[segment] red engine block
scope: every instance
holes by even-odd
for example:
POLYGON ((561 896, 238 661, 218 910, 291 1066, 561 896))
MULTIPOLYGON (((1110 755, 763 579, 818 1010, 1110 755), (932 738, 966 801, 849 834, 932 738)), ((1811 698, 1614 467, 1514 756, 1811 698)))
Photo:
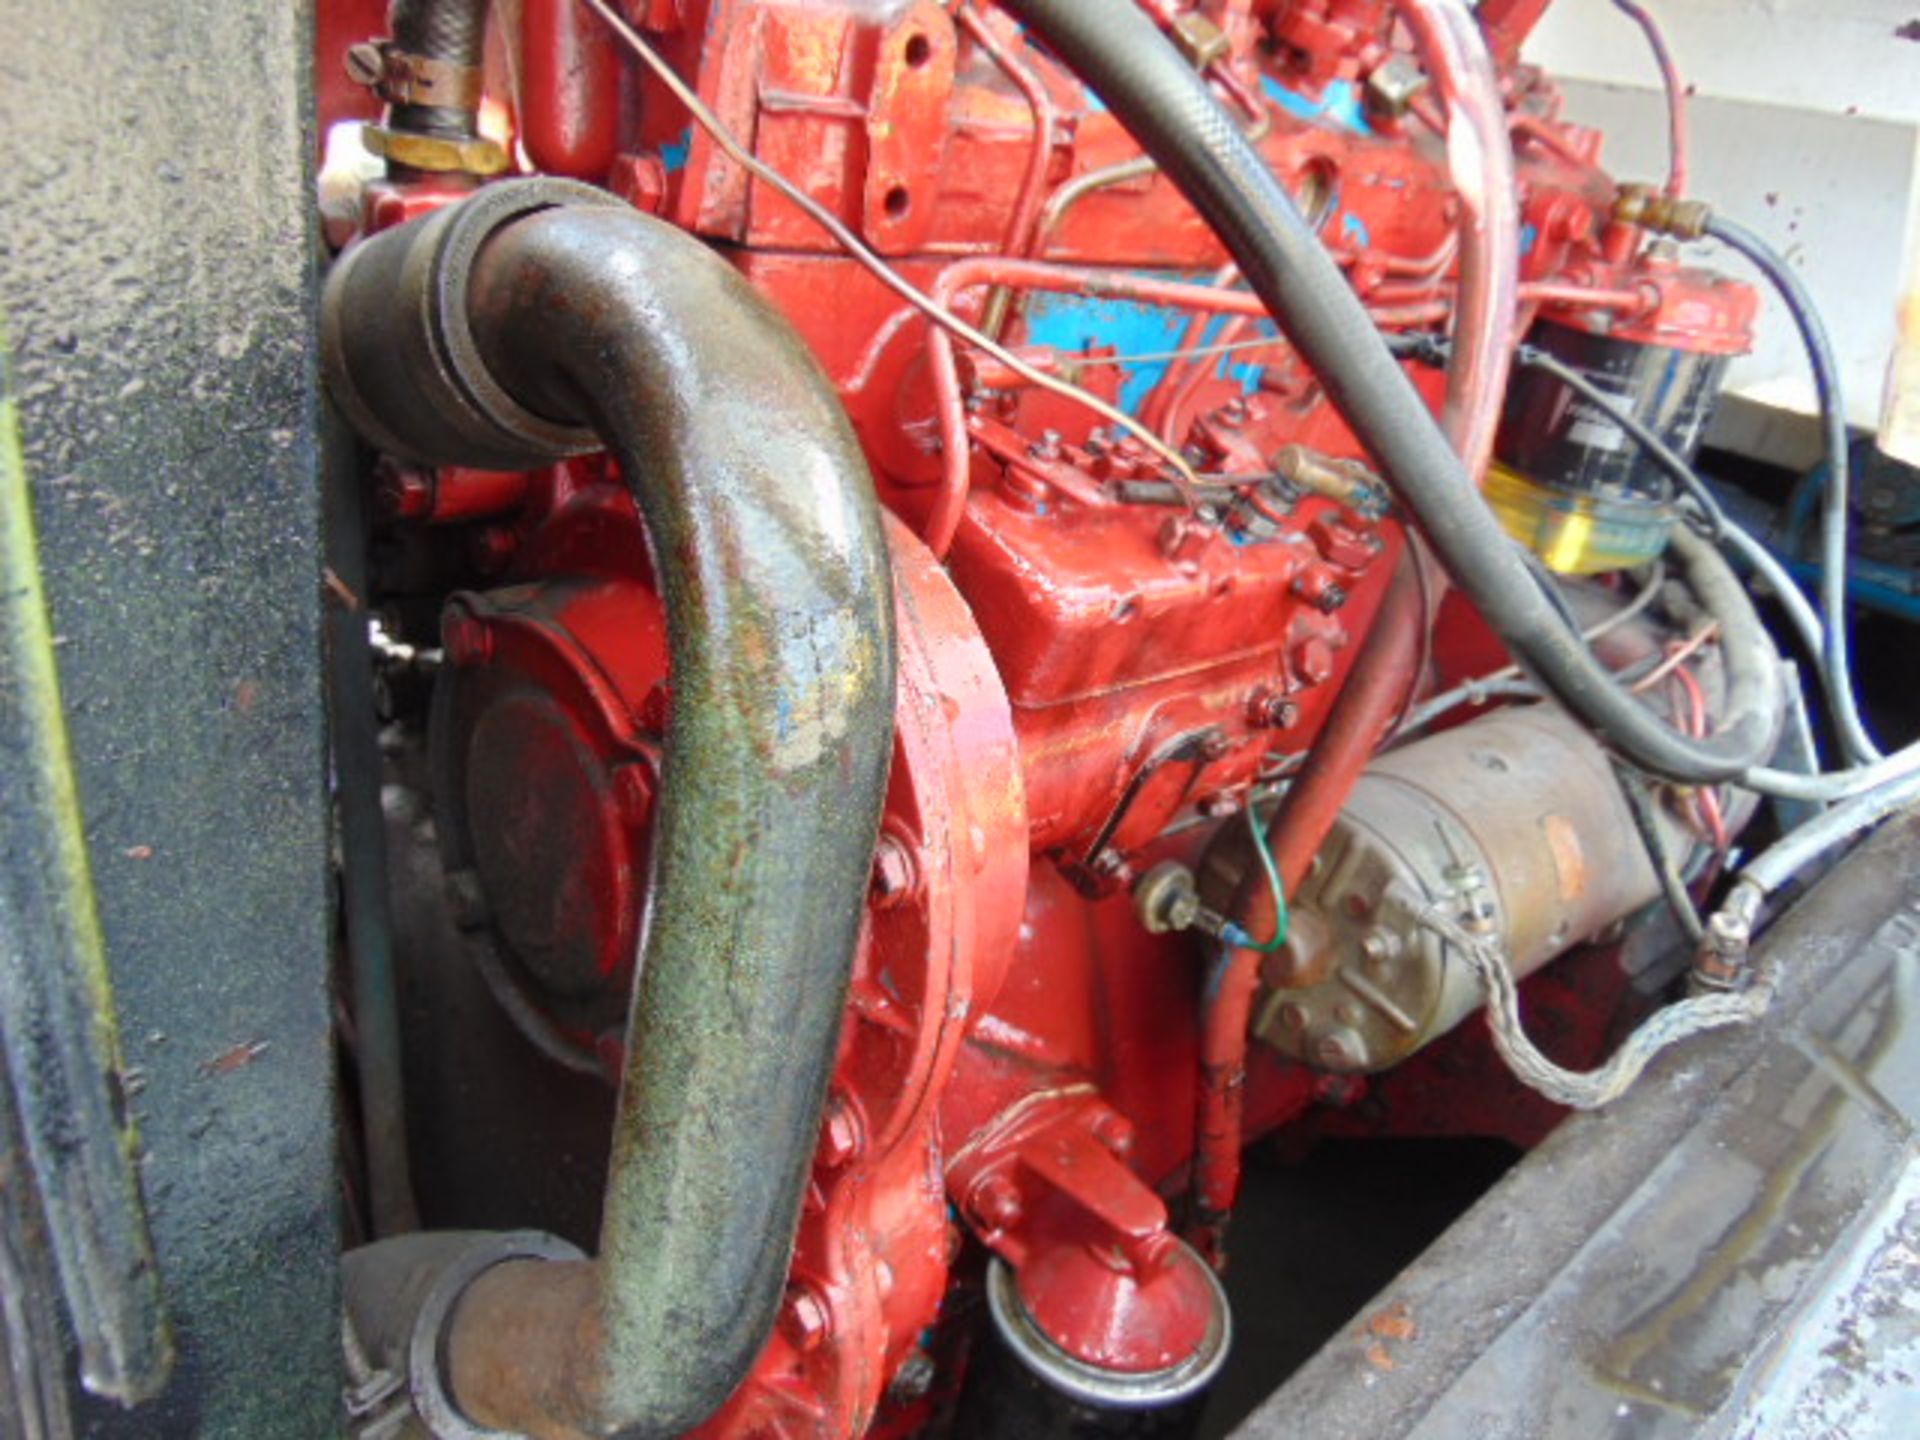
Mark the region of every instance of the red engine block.
MULTIPOLYGON (((532 168, 591 180, 717 245, 790 317, 842 394, 891 510, 902 650, 895 762, 863 948, 781 1325, 749 1382, 702 1434, 848 1435, 913 1426, 925 1409, 925 1356, 966 1230, 1009 1263, 1024 1305, 1060 1349, 1112 1372, 1155 1373, 1199 1346, 1216 1301, 1162 1200, 1193 1158, 1201 966, 1189 947, 1142 931, 1120 891, 1144 860, 1197 853, 1210 826, 1314 743, 1400 559, 1404 535, 1313 377, 1285 344, 1187 363, 1131 359, 1126 336, 1187 337, 1188 314, 1084 293, 1068 309, 976 281, 954 289, 956 308, 1097 393, 1136 406, 1210 478, 1267 481, 1250 495, 1217 494, 1224 524, 1195 524, 1162 466, 1080 410, 967 359, 964 434, 944 430, 925 324, 791 205, 744 175, 572 0, 525 0, 513 44, 520 89, 493 88, 532 168), (967 447, 964 500, 944 566, 916 534, 936 511, 955 442, 967 447)), ((672 694, 644 535, 602 460, 527 476, 388 468, 380 492, 392 522, 464 534, 485 581, 445 607, 447 675, 435 704, 435 779, 454 883, 487 914, 494 987, 528 1030, 566 1063, 614 1070, 644 888, 648 828, 672 694)), ((1219 287, 1232 283, 1214 237, 1081 85, 996 10, 870 0, 631 0, 626 9, 729 125, 925 287, 970 256, 1016 256, 1219 287)), ((1444 326, 1452 310, 1459 206, 1429 103, 1369 82, 1395 57, 1382 0, 1160 0, 1150 8, 1219 38, 1215 73, 1383 326, 1444 326)), ((1683 325, 1707 280, 1686 270, 1637 263, 1592 133, 1559 123, 1554 89, 1512 57, 1540 4, 1486 2, 1479 12, 1506 70, 1518 146, 1526 308, 1578 324, 1683 325)), ((1248 1133, 1277 1126, 1337 1084, 1262 1055, 1246 1080, 1248 1133)), ((372 111, 333 78, 340 47, 378 25, 340 3, 322 8, 322 96, 329 120, 372 111)), ((387 180, 368 191, 361 223, 378 229, 458 193, 446 184, 387 180)), ((1244 318, 1197 339, 1260 338, 1244 318)))

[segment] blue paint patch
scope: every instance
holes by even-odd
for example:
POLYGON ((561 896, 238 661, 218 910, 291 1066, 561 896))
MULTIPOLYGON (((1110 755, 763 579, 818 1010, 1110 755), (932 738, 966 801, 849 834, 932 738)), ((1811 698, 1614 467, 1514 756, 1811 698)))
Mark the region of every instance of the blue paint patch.
MULTIPOLYGON (((1090 347, 1111 347, 1121 353, 1157 353, 1177 349, 1186 321, 1180 313, 1160 307, 1097 297, 1040 291, 1031 296, 1027 317, 1027 340, 1033 344, 1053 347, 1064 352, 1082 351, 1090 347)), ((1119 394, 1119 406, 1132 414, 1168 368, 1165 361, 1140 366, 1127 376, 1119 394)))
POLYGON ((1337 80, 1329 82, 1320 98, 1316 99, 1285 87, 1273 76, 1262 76, 1262 91, 1281 111, 1297 119, 1316 124, 1325 123, 1357 134, 1372 135, 1357 87, 1351 81, 1337 80))
POLYGON ((1519 239, 1519 248, 1522 255, 1530 254, 1538 240, 1538 229, 1534 224, 1528 223, 1522 226, 1519 239))
MULTIPOLYGON (((1026 318, 1026 342, 1074 354, 1094 347, 1114 349, 1122 359, 1131 354, 1157 354, 1179 350, 1190 316, 1186 311, 1111 298, 1039 291, 1032 296, 1026 318)), ((1128 367, 1117 398, 1120 408, 1133 415, 1169 369, 1167 360, 1155 360, 1128 367)), ((1222 378, 1233 377, 1247 394, 1256 388, 1263 368, 1257 359, 1250 362, 1230 352, 1217 358, 1214 374, 1222 378)), ((1201 334, 1200 345, 1215 343, 1228 317, 1213 316, 1201 334)), ((1142 272, 1153 278, 1204 282, 1205 277, 1165 272, 1142 272)), ((1262 322, 1249 338, 1277 333, 1272 325, 1262 322)))
POLYGON ((1355 213, 1348 211, 1340 215, 1340 231, 1343 241, 1350 242, 1356 249, 1364 251, 1370 247, 1370 234, 1364 221, 1355 213))
POLYGON ((1373 133, 1366 117, 1361 92, 1351 81, 1337 80, 1329 83, 1323 102, 1326 114, 1343 127, 1357 134, 1369 135, 1373 133))
POLYGON ((692 128, 690 124, 676 141, 661 149, 661 157, 665 171, 670 174, 683 170, 688 163, 692 141, 692 128))

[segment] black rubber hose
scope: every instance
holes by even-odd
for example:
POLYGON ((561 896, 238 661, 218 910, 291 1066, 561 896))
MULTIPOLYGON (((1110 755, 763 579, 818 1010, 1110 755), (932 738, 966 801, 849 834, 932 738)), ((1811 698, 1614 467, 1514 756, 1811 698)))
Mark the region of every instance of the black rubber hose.
POLYGON ((1619 755, 1653 773, 1685 783, 1724 782, 1767 760, 1782 698, 1777 666, 1767 657, 1758 669, 1729 667, 1731 687, 1743 701, 1724 730, 1704 741, 1691 741, 1650 713, 1620 687, 1553 611, 1346 280, 1273 174, 1193 70, 1132 0, 1003 0, 1006 8, 1020 18, 1096 92, 1219 235, 1248 282, 1319 377, 1339 413, 1360 439, 1418 523, 1455 583, 1529 672, 1619 755))
POLYGON ((1667 905, 1688 941, 1696 945, 1704 938, 1705 930, 1699 911, 1661 832, 1656 801, 1643 777, 1629 767, 1615 763, 1612 768, 1650 866, 1658 879, 1667 905))
MULTIPOLYGON (((483 64, 485 31, 491 0, 393 0, 388 24, 394 47, 401 52, 476 70, 483 64)), ((388 122, 396 129, 451 138, 469 138, 477 133, 477 111, 463 107, 404 105, 394 107, 388 122)))
POLYGON ((328 281, 322 352, 333 393, 365 432, 437 462, 526 466, 605 441, 642 512, 666 611, 673 701, 598 1257, 593 1262, 509 1261, 484 1272, 459 1301, 450 1334, 428 1337, 469 1420, 512 1433, 675 1437, 695 1427, 739 1385, 764 1345, 778 1310, 840 1030, 891 754, 895 655, 889 554, 865 461, 834 389, 796 333, 737 271, 696 239, 583 185, 535 180, 505 182, 349 250, 328 281))
POLYGON ((1736 222, 1716 216, 1707 221, 1705 234, 1742 254, 1767 277, 1786 306, 1802 338, 1815 383, 1822 425, 1827 470, 1822 505, 1820 597, 1829 701, 1840 740, 1852 760, 1866 764, 1882 756, 1866 730, 1853 693, 1848 625, 1848 529, 1850 498, 1850 440, 1836 356, 1815 302, 1792 267, 1760 235, 1736 222))

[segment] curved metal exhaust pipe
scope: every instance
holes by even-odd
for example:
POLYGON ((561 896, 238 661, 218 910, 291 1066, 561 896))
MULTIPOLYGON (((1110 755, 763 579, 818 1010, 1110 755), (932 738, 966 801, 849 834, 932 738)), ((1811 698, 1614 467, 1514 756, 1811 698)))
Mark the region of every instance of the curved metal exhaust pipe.
MULTIPOLYGON (((668 616, 673 708, 599 1252, 595 1260, 508 1258, 524 1244, 493 1249, 475 1277, 419 1318, 437 1333, 413 1336, 415 1393, 444 1385, 461 1422, 518 1434, 681 1435, 717 1408, 744 1378, 776 1318, 838 1033, 887 775, 894 703, 893 607, 887 553, 866 465, 833 390, 793 331, 735 271, 700 243, 582 184, 510 181, 349 250, 327 282, 322 347, 330 389, 363 433, 387 451, 429 463, 525 468, 603 446, 612 451, 644 517, 668 616)), ((432 1286, 395 1286, 392 1270, 422 1264, 420 1236, 360 1251, 348 1267, 349 1302, 377 1308, 432 1286)), ((363 1328, 392 1330, 392 1316, 356 1316, 363 1328)))

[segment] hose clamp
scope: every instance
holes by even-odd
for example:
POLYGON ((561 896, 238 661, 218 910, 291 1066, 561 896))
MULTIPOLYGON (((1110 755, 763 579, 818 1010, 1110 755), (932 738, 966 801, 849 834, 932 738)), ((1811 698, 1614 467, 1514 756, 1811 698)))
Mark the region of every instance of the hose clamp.
POLYGON ((485 81, 480 67, 402 50, 389 39, 373 39, 350 45, 343 57, 343 66, 350 80, 371 90, 390 104, 420 106, 473 111, 479 109, 485 81))

